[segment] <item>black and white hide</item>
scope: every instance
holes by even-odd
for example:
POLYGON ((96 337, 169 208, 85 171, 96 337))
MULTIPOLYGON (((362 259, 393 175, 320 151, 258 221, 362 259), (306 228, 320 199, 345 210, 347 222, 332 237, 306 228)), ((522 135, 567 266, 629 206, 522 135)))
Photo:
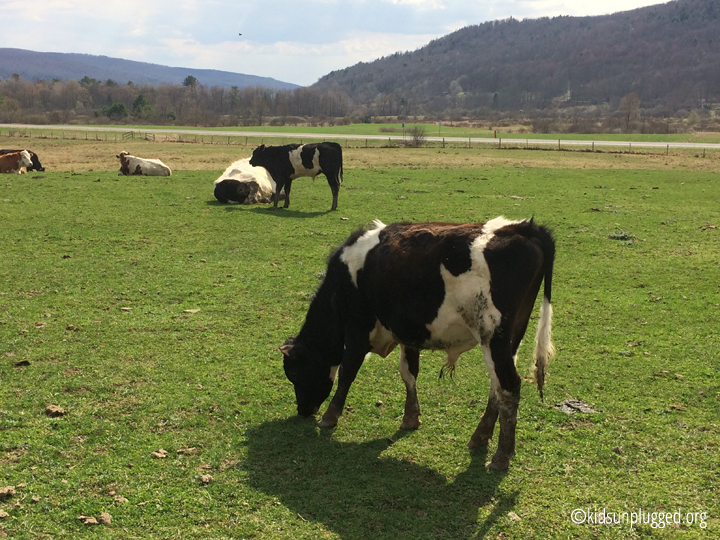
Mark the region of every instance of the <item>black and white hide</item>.
POLYGON ((447 351, 446 369, 453 369, 460 355, 479 344, 491 380, 486 410, 468 443, 469 447, 487 446, 499 418, 500 431, 497 449, 489 466, 499 470, 507 469, 515 448, 515 436, 521 381, 515 365, 518 348, 524 336, 540 287, 544 285, 534 356, 535 377, 541 398, 546 368, 554 350, 551 339, 551 287, 555 246, 550 230, 531 221, 512 221, 499 217, 485 223, 401 223, 385 225, 376 220, 374 228, 356 231, 330 256, 325 277, 311 303, 299 334, 281 346, 286 375, 294 387, 299 415, 313 416, 331 392, 338 374, 337 389, 318 426, 334 427, 345 407, 347 394, 368 352, 385 357, 400 344, 400 373, 406 387, 406 400, 401 429, 417 429, 421 421, 416 387, 420 349, 447 351))
POLYGON ((276 189, 276 183, 265 168, 251 166, 248 158, 233 162, 214 183, 214 194, 217 200, 224 204, 246 204, 269 203, 272 199, 276 189))

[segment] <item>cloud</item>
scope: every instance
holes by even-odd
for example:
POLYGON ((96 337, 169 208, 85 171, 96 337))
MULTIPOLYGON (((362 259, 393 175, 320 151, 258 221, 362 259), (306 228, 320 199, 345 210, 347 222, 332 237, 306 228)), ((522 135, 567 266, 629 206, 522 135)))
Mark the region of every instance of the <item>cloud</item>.
POLYGON ((370 32, 358 32, 346 39, 331 43, 318 43, 310 44, 293 41, 279 41, 267 44, 247 40, 205 44, 192 40, 167 38, 162 40, 163 48, 176 62, 188 67, 207 69, 218 69, 273 78, 302 85, 309 85, 325 74, 364 61, 371 61, 380 57, 421 47, 436 36, 420 35, 385 34, 370 32))
POLYGON ((41 51, 81 53, 123 58, 177 67, 216 69, 269 77, 304 85, 311 84, 329 72, 398 52, 411 51, 465 26, 508 17, 519 19, 563 15, 579 16, 604 14, 658 3, 652 0, 605 0, 601 3, 584 0, 306 0, 161 0, 105 0, 99 4, 96 0, 1 0, 4 21, 25 21, 21 24, 6 24, 0 34, 0 46, 41 51))

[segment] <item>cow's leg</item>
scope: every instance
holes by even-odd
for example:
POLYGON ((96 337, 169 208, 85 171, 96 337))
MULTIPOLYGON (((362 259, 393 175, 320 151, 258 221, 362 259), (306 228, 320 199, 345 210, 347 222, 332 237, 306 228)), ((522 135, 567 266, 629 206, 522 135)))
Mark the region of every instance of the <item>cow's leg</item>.
POLYGON ((487 405, 484 413, 476 429, 468 443, 468 447, 471 448, 486 446, 493 435, 495 425, 497 421, 499 413, 499 406, 497 394, 497 379, 491 377, 491 381, 487 405))
POLYGON ((290 203, 290 195, 292 180, 288 180, 285 184, 284 188, 285 194, 285 199, 284 208, 288 208, 290 203))
POLYGON ((281 190, 284 188, 284 182, 280 181, 281 182, 276 181, 276 187, 275 192, 272 197, 273 202, 273 206, 270 210, 275 210, 278 208, 278 204, 281 190))
POLYGON ((499 418, 500 428, 497 449, 488 466, 495 470, 506 470, 509 466, 510 459, 515 453, 515 435, 520 394, 520 388, 521 380, 516 370, 514 354, 506 331, 497 331, 491 340, 489 345, 482 345, 483 354, 491 381, 491 389, 486 411, 470 441, 469 446, 479 446, 491 436, 495 420, 499 418))
POLYGON ((326 178, 331 189, 333 198, 331 209, 333 211, 337 209, 340 182, 337 174, 326 174, 326 178))
POLYGON ((364 341, 360 340, 354 340, 351 342, 346 339, 346 345, 342 362, 339 369, 338 384, 336 391, 326 411, 318 424, 319 427, 334 427, 342 413, 349 390, 364 360, 365 356, 370 350, 370 346, 366 335, 364 341))
POLYGON ((416 382, 419 371, 419 350, 401 345, 401 349, 399 370, 406 387, 406 398, 403 419, 399 429, 410 430, 418 429, 421 423, 419 416, 420 410, 417 394, 416 382))

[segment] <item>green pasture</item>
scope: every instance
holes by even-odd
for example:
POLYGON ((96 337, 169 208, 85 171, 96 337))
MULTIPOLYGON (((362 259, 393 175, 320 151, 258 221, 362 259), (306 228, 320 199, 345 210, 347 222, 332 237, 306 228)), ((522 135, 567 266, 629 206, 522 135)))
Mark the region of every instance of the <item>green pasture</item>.
MULTIPOLYGON (((400 152, 394 165, 346 169, 337 212, 329 212, 332 197, 324 178, 295 180, 290 210, 271 211, 265 206, 222 206, 213 199, 212 184, 225 165, 214 171, 178 170, 170 178, 118 177, 115 172, 48 172, 0 176, 0 487, 14 487, 0 502, 0 538, 344 539, 715 538, 720 534, 720 178, 717 173, 685 170, 403 166, 400 152), (553 290, 555 358, 550 364, 543 403, 531 381, 524 382, 517 429, 518 449, 507 474, 488 471, 484 465, 496 448, 471 452, 465 447, 484 409, 489 382, 479 348, 463 355, 454 378, 437 378, 444 356, 427 350, 422 357, 418 391, 424 424, 415 432, 398 431, 406 391, 397 371, 398 351, 383 359, 373 355, 361 369, 336 430, 319 430, 311 420, 296 417, 292 387, 285 378, 278 346, 299 329, 330 252, 355 229, 373 221, 481 221, 497 216, 534 219, 553 228, 558 245, 553 290), (670 513, 681 518, 679 524, 599 524, 595 512, 670 513), (598 412, 569 414, 554 407, 567 398, 580 399, 598 412), (110 524, 86 525, 78 516, 98 517, 102 511, 113 516, 110 524), (581 524, 573 523, 577 508, 592 515, 581 524), (63 408, 64 416, 47 416, 49 405, 63 408)), ((518 359, 518 370, 528 376, 537 309, 518 359)))

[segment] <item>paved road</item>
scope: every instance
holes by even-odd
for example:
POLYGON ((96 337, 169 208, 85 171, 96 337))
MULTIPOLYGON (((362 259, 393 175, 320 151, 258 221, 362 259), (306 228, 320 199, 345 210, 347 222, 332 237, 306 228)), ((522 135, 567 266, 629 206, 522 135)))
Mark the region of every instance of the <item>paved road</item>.
MULTIPOLYGON (((0 129, 40 129, 50 131, 128 132, 135 131, 141 133, 164 134, 198 135, 223 137, 232 136, 238 137, 273 138, 323 139, 334 140, 350 139, 357 140, 403 140, 403 136, 398 134, 380 135, 361 135, 329 133, 291 133, 248 131, 234 131, 195 129, 154 128, 150 129, 135 129, 131 126, 102 127, 65 125, 48 125, 0 124, 0 129)), ((508 142, 514 146, 525 144, 535 146, 579 146, 602 147, 629 147, 664 148, 709 149, 720 150, 720 143, 656 142, 649 141, 641 142, 633 141, 571 140, 520 138, 482 138, 426 136, 426 141, 465 143, 465 142, 501 145, 508 142)), ((405 139, 411 139, 408 134, 405 139)))

